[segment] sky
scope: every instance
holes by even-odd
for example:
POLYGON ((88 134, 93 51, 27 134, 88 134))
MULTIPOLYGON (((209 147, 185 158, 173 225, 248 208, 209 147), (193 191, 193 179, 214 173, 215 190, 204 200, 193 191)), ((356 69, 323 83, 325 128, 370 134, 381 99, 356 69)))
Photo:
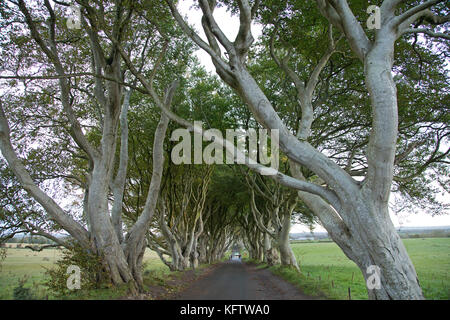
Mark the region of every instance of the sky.
MULTIPOLYGON (((432 216, 422 211, 414 213, 408 212, 404 212, 396 214, 391 211, 390 213, 392 221, 396 227, 413 227, 436 226, 450 226, 450 215, 432 216)), ((229 15, 225 8, 216 8, 213 14, 218 24, 229 39, 234 40, 239 28, 239 21, 238 17, 229 15)), ((207 41, 201 26, 201 11, 192 8, 194 0, 181 0, 178 8, 181 14, 185 16, 188 22, 193 25, 203 39, 207 41)), ((215 73, 215 69, 208 54, 199 48, 196 54, 202 65, 210 72, 215 73)), ((305 232, 309 231, 308 227, 298 224, 292 226, 291 233, 301 232, 305 232)), ((253 25, 252 30, 253 37, 256 39, 261 33, 262 28, 257 25, 253 25)), ((446 195, 439 198, 443 200, 448 204, 450 203, 450 195, 446 195)), ((315 232, 321 232, 326 231, 320 225, 316 225, 315 232)))
MULTIPOLYGON (((239 18, 236 16, 231 16, 229 12, 226 11, 226 8, 222 7, 215 9, 213 15, 216 21, 219 26, 230 40, 234 40, 239 30, 239 18)), ((202 16, 201 11, 190 7, 194 4, 194 0, 182 0, 178 7, 180 14, 186 17, 191 26, 193 25, 203 39, 206 41, 206 37, 201 26, 201 18, 202 16)), ((202 50, 198 50, 196 54, 200 61, 208 71, 215 73, 215 68, 208 54, 202 50)), ((255 39, 261 34, 262 28, 257 25, 253 25, 252 30, 252 34, 255 39)))

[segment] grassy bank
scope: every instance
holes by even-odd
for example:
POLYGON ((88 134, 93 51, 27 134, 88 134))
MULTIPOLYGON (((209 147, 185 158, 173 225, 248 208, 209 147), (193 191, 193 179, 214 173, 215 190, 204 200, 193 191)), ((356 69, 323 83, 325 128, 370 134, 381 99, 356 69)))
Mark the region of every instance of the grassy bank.
MULTIPOLYGON (((13 248, 7 248, 7 257, 3 263, 0 273, 0 299, 13 299, 13 293, 20 280, 26 279, 24 288, 31 288, 36 299, 53 299, 54 297, 42 284, 45 279, 45 273, 46 269, 51 268, 61 255, 60 249, 45 249, 40 252, 34 252, 28 249, 17 249, 14 244, 13 248)), ((162 282, 170 272, 168 267, 166 267, 154 252, 147 250, 144 257, 144 271, 145 283, 150 285, 162 282)), ((114 299, 126 295, 127 288, 103 288, 89 291, 83 290, 77 290, 71 295, 66 298, 71 299, 114 299)))
MULTIPOLYGON (((301 276, 294 270, 275 266, 270 269, 300 287, 307 294, 330 299, 349 299, 349 287, 352 299, 367 299, 367 295, 362 274, 355 264, 345 256, 336 244, 328 242, 304 243, 299 242, 291 244, 302 271, 301 276)), ((450 299, 450 238, 428 238, 426 239, 404 239, 405 246, 415 266, 426 299, 450 299)), ((0 272, 0 299, 12 299, 14 288, 18 286, 18 281, 27 276, 25 287, 31 288, 37 299, 55 298, 43 286, 45 268, 51 268, 60 256, 60 251, 56 249, 46 249, 41 252, 34 252, 28 249, 7 248, 7 257, 0 272)), ((172 278, 177 277, 179 273, 171 273, 154 252, 147 250, 145 257, 144 283, 149 286, 166 285, 169 273, 172 278)), ((75 291, 68 299, 112 299, 125 296, 127 288, 103 288, 89 291, 75 291)))
MULTIPOLYGON (((335 243, 296 243, 291 244, 303 274, 301 276, 294 270, 275 266, 270 270, 291 282, 301 287, 306 294, 313 295, 321 295, 333 299, 349 299, 349 287, 351 299, 367 299, 367 295, 363 277, 358 267, 346 257, 335 243)), ((450 299, 450 238, 428 238, 426 239, 403 239, 404 243, 416 269, 426 299, 450 299)))

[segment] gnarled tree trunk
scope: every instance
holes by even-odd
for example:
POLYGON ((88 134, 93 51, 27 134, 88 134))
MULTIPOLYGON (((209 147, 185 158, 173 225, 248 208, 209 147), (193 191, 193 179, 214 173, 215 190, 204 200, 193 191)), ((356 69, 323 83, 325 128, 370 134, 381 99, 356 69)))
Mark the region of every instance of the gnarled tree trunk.
POLYGON ((277 235, 277 241, 280 254, 281 265, 287 266, 291 266, 300 271, 296 258, 293 252, 290 244, 290 240, 289 235, 291 224, 291 212, 286 212, 282 217, 282 226, 277 235))

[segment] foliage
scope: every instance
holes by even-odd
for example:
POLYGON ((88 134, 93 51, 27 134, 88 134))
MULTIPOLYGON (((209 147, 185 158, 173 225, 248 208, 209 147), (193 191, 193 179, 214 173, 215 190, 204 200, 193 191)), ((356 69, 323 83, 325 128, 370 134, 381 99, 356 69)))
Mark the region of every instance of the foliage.
POLYGON ((68 249, 64 249, 61 258, 55 263, 55 267, 47 269, 46 274, 49 278, 43 284, 53 293, 57 296, 62 296, 67 295, 70 291, 67 287, 67 280, 69 275, 67 273, 68 267, 74 265, 79 267, 81 271, 80 287, 84 290, 97 289, 106 284, 108 279, 105 271, 101 262, 101 257, 91 252, 87 251, 77 244, 75 243, 68 249))
MULTIPOLYGON (((68 121, 60 86, 61 80, 53 77, 55 65, 33 39, 33 33, 24 31, 23 15, 13 2, 0 2, 0 29, 1 69, 8 75, 29 75, 35 71, 38 76, 27 79, 0 80, 1 97, 11 128, 11 142, 36 184, 54 199, 74 199, 64 211, 84 228, 88 223, 86 205, 76 194, 89 190, 89 178, 94 166, 72 136, 75 126, 69 122, 72 116, 77 119, 88 141, 95 147, 101 147, 107 114, 99 106, 103 80, 89 75, 75 76, 83 71, 102 72, 90 66, 95 63, 86 30, 68 30, 64 25, 65 4, 56 3, 53 10, 36 2, 27 3, 37 32, 45 38, 41 43, 54 42, 54 55, 60 57, 62 69, 68 74, 69 100, 73 112, 68 121)), ((193 55, 194 47, 174 21, 164 1, 105 1, 92 5, 78 3, 90 12, 86 19, 100 35, 100 52, 111 53, 110 61, 118 51, 108 38, 118 32, 115 5, 130 13, 123 25, 119 38, 133 65, 142 73, 143 78, 151 78, 156 92, 161 94, 171 81, 181 78, 172 109, 180 117, 190 120, 202 120, 206 128, 258 128, 259 124, 245 105, 232 90, 202 68, 193 55)), ((400 194, 402 207, 417 207, 433 214, 447 213, 449 208, 435 197, 441 190, 448 193, 449 79, 447 50, 441 50, 426 37, 418 39, 416 35, 405 35, 396 43, 394 75, 398 91, 398 136, 392 190, 400 194)), ((256 17, 257 22, 264 26, 262 35, 248 53, 248 68, 290 131, 296 133, 302 113, 294 85, 279 67, 270 53, 270 43, 274 45, 275 55, 285 59, 288 65, 305 84, 328 46, 329 24, 312 1, 272 0, 262 2, 256 17)), ((366 176, 368 165, 367 149, 372 121, 372 110, 365 84, 363 65, 354 57, 345 41, 340 41, 335 52, 321 73, 312 101, 315 113, 311 136, 308 142, 360 181, 366 176)), ((154 134, 161 112, 154 102, 124 65, 121 81, 135 88, 131 97, 129 116, 129 162, 123 209, 125 226, 129 228, 143 211, 151 179, 154 134)), ((205 206, 212 214, 205 223, 203 237, 210 236, 215 246, 227 226, 227 238, 235 236, 235 231, 248 225, 248 189, 240 180, 242 174, 217 166, 214 170, 205 206)), ((50 235, 62 229, 24 190, 4 161, 0 158, 0 239, 31 232, 50 235)), ((181 210, 180 201, 186 194, 187 186, 202 187, 205 181, 204 167, 191 169, 166 163, 162 192, 171 206, 168 219, 170 227, 183 217, 187 226, 190 216, 194 222, 203 212, 181 210)), ((74 264, 83 268, 82 285, 88 288, 98 288, 106 277, 99 257, 75 246, 65 252, 55 269, 48 271, 50 289, 60 294, 66 293, 67 266, 74 264)), ((293 221, 312 225, 315 219, 304 203, 298 203, 293 221)), ((365 3, 352 1, 351 7, 359 20, 366 20, 365 3)), ((235 15, 239 11, 237 1, 219 0, 219 6, 225 6, 235 15)), ((310 182, 317 182, 317 175, 303 168, 303 174, 310 182)), ((169 159, 173 141, 165 144, 165 157, 169 159)), ((112 176, 119 164, 112 156, 109 162, 113 165, 112 176)), ((171 121, 168 136, 179 125, 171 121)), ((334 28, 334 39, 338 39, 339 31, 334 28)), ((265 205, 264 199, 257 199, 260 206, 265 205)), ((287 160, 283 172, 288 173, 287 160)), ((152 229, 159 230, 153 221, 152 229)))
MULTIPOLYGON (((13 299, 13 291, 17 284, 18 280, 26 276, 30 277, 25 287, 29 286, 33 288, 33 293, 37 299, 46 299, 50 300, 59 299, 115 299, 126 295, 126 288, 120 289, 104 286, 97 289, 91 289, 83 290, 83 286, 80 290, 74 290, 64 296, 54 294, 44 283, 48 281, 48 277, 45 273, 47 269, 56 267, 56 262, 61 258, 62 250, 53 248, 47 249, 40 252, 32 252, 28 250, 16 249, 8 248, 8 255, 3 265, 3 269, 0 273, 0 300, 13 299)), ((144 283, 149 276, 156 275, 160 277, 165 277, 170 274, 170 270, 164 265, 155 252, 147 250, 144 257, 144 261, 146 266, 145 272, 149 275, 144 277, 144 283)))
MULTIPOLYGON (((397 87, 398 99, 399 132, 397 142, 397 154, 394 171, 395 176, 392 191, 398 194, 403 208, 424 210, 432 215, 448 213, 449 206, 437 196, 440 192, 448 193, 449 172, 448 167, 449 107, 449 91, 448 50, 441 48, 444 44, 414 35, 406 35, 398 39, 395 50, 394 78, 397 87)), ((314 67, 327 48, 328 23, 319 12, 315 3, 285 0, 263 1, 258 20, 264 27, 262 35, 251 53, 252 58, 249 68, 280 116, 292 132, 296 132, 301 114, 297 101, 297 92, 291 82, 273 60, 270 54, 270 44, 273 39, 275 54, 281 58, 286 57, 288 65, 306 84, 314 67)), ((367 162, 366 148, 368 144, 372 118, 369 97, 365 84, 363 65, 351 54, 345 41, 339 41, 337 49, 322 72, 313 97, 314 119, 310 143, 342 167, 350 166, 351 174, 361 179, 366 174, 367 162)), ((367 4, 362 2, 351 2, 351 8, 362 22, 367 4)), ((306 177, 313 178, 313 172, 303 172, 306 177)), ((338 39, 338 30, 333 29, 334 37, 338 39)), ((229 1, 224 1, 227 5, 234 6, 229 1)))
POLYGON ((24 287, 28 279, 28 277, 26 276, 18 280, 18 285, 14 288, 13 293, 13 298, 16 300, 32 300, 36 299, 36 298, 31 288, 26 288, 24 287))

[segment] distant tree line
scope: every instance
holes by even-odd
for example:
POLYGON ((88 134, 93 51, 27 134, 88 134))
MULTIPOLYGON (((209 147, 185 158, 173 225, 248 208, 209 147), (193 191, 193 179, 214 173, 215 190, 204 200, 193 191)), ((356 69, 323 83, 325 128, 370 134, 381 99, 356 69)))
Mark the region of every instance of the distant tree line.
POLYGON ((15 243, 34 244, 55 244, 55 242, 51 240, 41 236, 16 236, 14 237, 9 239, 4 242, 7 243, 15 243))

